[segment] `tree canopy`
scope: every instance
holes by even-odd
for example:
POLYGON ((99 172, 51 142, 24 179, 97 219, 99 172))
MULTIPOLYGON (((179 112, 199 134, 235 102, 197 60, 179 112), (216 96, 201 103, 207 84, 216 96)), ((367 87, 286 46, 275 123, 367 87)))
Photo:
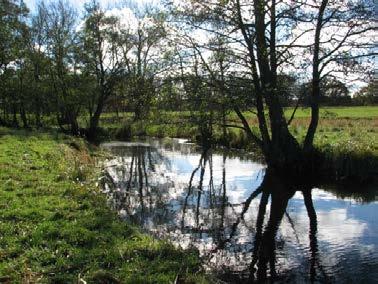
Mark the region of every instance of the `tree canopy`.
MULTIPOLYGON (((66 0, 40 2, 31 14, 22 1, 2 0, 0 8, 0 76, 1 80, 0 103, 0 123, 18 125, 20 120, 24 127, 42 126, 44 118, 51 120, 64 131, 74 134, 85 134, 90 138, 96 135, 102 113, 109 109, 123 107, 134 112, 134 119, 138 120, 148 116, 149 109, 162 107, 172 109, 172 103, 182 109, 191 110, 193 118, 206 136, 215 122, 228 126, 225 121, 226 113, 235 112, 242 128, 253 142, 261 147, 269 161, 286 164, 289 153, 311 150, 319 118, 319 107, 323 104, 352 104, 349 87, 357 83, 372 81, 374 51, 372 39, 374 32, 373 1, 348 0, 278 1, 245 0, 165 1, 159 6, 145 6, 131 3, 122 4, 116 9, 105 9, 96 0, 87 2, 82 11, 78 11, 66 0), (310 105, 311 119, 303 146, 293 138, 288 127, 295 113, 288 118, 284 117, 283 106, 310 105), (255 112, 258 123, 257 128, 249 124, 243 113, 248 110, 255 112)), ((360 103, 377 103, 374 99, 354 100, 360 103)), ((359 98, 372 87, 366 87, 355 96, 359 98)))

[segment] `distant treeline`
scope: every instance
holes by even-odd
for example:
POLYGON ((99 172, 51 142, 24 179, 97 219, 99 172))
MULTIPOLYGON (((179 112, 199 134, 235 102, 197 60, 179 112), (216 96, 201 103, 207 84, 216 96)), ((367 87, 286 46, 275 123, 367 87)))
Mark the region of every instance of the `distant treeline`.
MULTIPOLYGON (((320 106, 361 106, 378 105, 378 81, 373 81, 352 95, 351 92, 343 82, 335 79, 324 79, 321 86, 320 106)), ((161 87, 156 89, 157 93, 155 103, 159 109, 170 110, 190 110, 193 103, 191 95, 188 97, 183 87, 181 82, 190 80, 190 78, 176 77, 178 78, 164 78, 161 83, 161 87)), ((303 83, 299 82, 293 77, 285 75, 279 75, 279 81, 281 93, 280 98, 283 106, 296 106, 297 104, 302 107, 307 107, 311 106, 311 83, 307 82, 303 83)), ((254 99, 256 97, 250 94, 253 93, 252 80, 241 78, 234 77, 226 79, 232 91, 233 97, 237 97, 240 104, 246 108, 253 108, 255 104, 254 99)), ((202 85, 212 86, 211 78, 204 78, 196 79, 202 81, 202 85)), ((114 104, 110 104, 109 107, 112 111, 117 110, 121 105, 115 99, 114 104)), ((133 111, 133 109, 128 107, 126 102, 123 109, 125 111, 133 111)))
MULTIPOLYGON (((83 133, 90 137, 96 134, 101 114, 105 111, 133 111, 136 120, 145 118, 151 108, 176 111, 187 110, 202 114, 196 119, 202 123, 207 121, 208 111, 220 114, 220 119, 224 119, 226 112, 236 109, 244 110, 255 106, 257 97, 251 77, 245 72, 233 72, 223 73, 227 64, 233 64, 236 59, 227 57, 220 48, 209 57, 209 62, 223 67, 218 71, 205 72, 208 65, 201 66, 200 53, 197 46, 192 47, 193 53, 175 47, 168 34, 166 16, 161 11, 150 9, 135 11, 134 26, 125 27, 124 19, 117 17, 102 9, 95 0, 87 3, 81 17, 68 3, 62 0, 48 3, 40 2, 37 6, 35 12, 32 16, 23 1, 0 0, 0 125, 29 127, 33 126, 40 127, 50 123, 59 127, 64 131, 74 134, 83 133)), ((344 83, 332 77, 326 77, 320 84, 320 105, 378 105, 377 84, 372 82, 351 97, 351 92, 344 83)), ((279 74, 276 81, 277 90, 282 106, 311 106, 311 81, 304 82, 292 76, 279 74)))

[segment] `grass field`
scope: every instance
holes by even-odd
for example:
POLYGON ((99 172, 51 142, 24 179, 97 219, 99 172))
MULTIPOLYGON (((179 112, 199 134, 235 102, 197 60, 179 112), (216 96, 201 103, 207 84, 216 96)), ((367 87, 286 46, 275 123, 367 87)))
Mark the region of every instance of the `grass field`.
POLYGON ((95 166, 96 152, 91 152, 84 141, 55 133, 30 132, 0 128, 0 283, 163 283, 172 283, 177 279, 200 282, 199 276, 193 276, 199 270, 199 261, 196 252, 182 252, 166 242, 157 240, 140 232, 134 227, 120 220, 116 214, 108 208, 105 197, 100 193, 97 184, 100 170, 95 166))
MULTIPOLYGON (((353 148, 358 148, 373 152, 378 155, 378 112, 378 106, 370 106, 366 107, 326 107, 321 109, 319 125, 315 140, 316 147, 335 146, 349 146, 353 148)), ((195 140, 198 133, 195 125, 191 123, 190 112, 186 111, 182 112, 174 112, 154 111, 147 119, 137 122, 132 122, 132 113, 121 113, 117 119, 114 113, 106 113, 102 116, 101 127, 115 131, 127 125, 126 132, 130 132, 126 136, 141 136, 146 135, 160 137, 180 137, 195 140)), ((298 108, 296 115, 290 126, 290 130, 301 142, 305 136, 310 117, 310 108, 298 108)), ((239 129, 229 129, 231 145, 238 147, 245 147, 247 142, 239 129)), ((257 131, 257 120, 254 114, 246 111, 245 115, 251 126, 257 131)), ((230 113, 228 116, 229 123, 241 125, 235 113, 230 113)), ((290 118, 293 108, 287 108, 285 111, 285 115, 290 118)), ((221 131, 215 127, 215 138, 220 135, 221 131)))
MULTIPOLYGON (((321 107, 320 110, 321 117, 330 116, 334 117, 347 118, 378 118, 378 106, 350 106, 346 107, 342 106, 340 107, 321 107)), ((299 107, 296 112, 295 117, 300 118, 310 117, 311 113, 311 109, 307 108, 299 107)), ((170 116, 175 117, 186 117, 190 115, 189 111, 176 112, 174 111, 164 111, 160 113, 170 114, 170 116)), ((101 117, 104 119, 117 117, 115 113, 103 113, 101 117)), ((290 107, 285 108, 285 116, 290 117, 292 113, 294 108, 290 107)), ((133 116, 132 113, 119 113, 119 118, 130 118, 133 116)), ((236 117, 236 115, 232 113, 231 117, 236 117)), ((244 113, 248 116, 248 112, 244 113)))
MULTIPOLYGON (((325 117, 329 116, 343 118, 378 118, 378 106, 355 106, 353 107, 322 107, 320 110, 320 116, 325 117)), ((295 117, 298 118, 310 117, 311 112, 309 108, 298 108, 295 117)), ((287 108, 284 113, 288 116, 290 116, 294 108, 287 108)))

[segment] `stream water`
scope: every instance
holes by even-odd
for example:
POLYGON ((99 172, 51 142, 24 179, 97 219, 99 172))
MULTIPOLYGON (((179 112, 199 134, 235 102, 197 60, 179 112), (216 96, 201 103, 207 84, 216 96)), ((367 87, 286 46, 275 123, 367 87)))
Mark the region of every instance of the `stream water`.
POLYGON ((199 147, 179 139, 151 140, 143 142, 112 142, 101 145, 113 153, 113 158, 106 161, 105 166, 106 177, 105 190, 112 205, 124 218, 138 224, 154 235, 168 239, 177 246, 184 248, 195 247, 199 251, 205 267, 225 282, 235 283, 271 277, 276 282, 290 282, 373 283, 378 280, 378 205, 376 191, 367 195, 341 194, 336 190, 315 188, 294 190, 289 194, 282 194, 282 184, 273 179, 268 179, 265 166, 247 153, 216 150, 204 151, 199 147), (276 187, 268 194, 259 191, 264 181, 265 188, 276 187))

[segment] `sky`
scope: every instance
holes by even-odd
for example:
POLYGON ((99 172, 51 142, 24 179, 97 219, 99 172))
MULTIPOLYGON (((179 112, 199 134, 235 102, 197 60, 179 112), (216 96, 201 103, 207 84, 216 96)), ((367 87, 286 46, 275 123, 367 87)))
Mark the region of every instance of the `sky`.
MULTIPOLYGON (((130 2, 134 2, 140 4, 140 5, 147 4, 156 4, 160 3, 160 0, 136 0, 132 1, 128 0, 98 0, 102 6, 102 7, 111 9, 112 8, 119 7, 126 3, 130 2)), ((83 10, 84 4, 89 1, 87 0, 65 0, 72 4, 72 6, 76 8, 79 12, 83 10)), ((33 14, 37 5, 40 1, 41 0, 24 0, 24 2, 33 14)), ((53 0, 47 0, 45 2, 55 1, 53 0)))
MULTIPOLYGON (((117 16, 125 22, 128 22, 129 26, 132 26, 131 22, 135 19, 132 12, 128 7, 136 5, 140 5, 143 6, 144 4, 155 5, 157 6, 163 1, 159 0, 98 0, 103 8, 113 15, 117 16)), ((348 86, 349 86, 352 93, 356 92, 367 83, 359 79, 359 74, 355 73, 355 74, 350 73, 346 75, 340 74, 339 77, 342 81, 349 82, 348 86)), ((63 0, 70 3, 77 11, 79 15, 83 12, 84 4, 91 0, 63 0)), ((31 13, 35 12, 36 6, 42 0, 23 0, 29 8, 31 13)), ((206 37, 203 32, 199 32, 193 37, 197 40, 201 39, 206 41, 206 37)), ((311 33, 308 38, 301 36, 300 39, 301 42, 305 41, 312 42, 313 35, 311 33)), ((322 32, 324 37, 334 36, 328 30, 326 33, 322 32)), ((299 63, 303 62, 302 57, 298 57, 299 63)), ((297 31, 291 31, 294 33, 301 32, 301 28, 297 31)), ((59 1, 57 0, 45 0, 46 2, 55 1, 59 1)), ((177 0, 177 3, 181 3, 181 0, 177 0)), ((305 71, 304 74, 308 74, 305 71)))

